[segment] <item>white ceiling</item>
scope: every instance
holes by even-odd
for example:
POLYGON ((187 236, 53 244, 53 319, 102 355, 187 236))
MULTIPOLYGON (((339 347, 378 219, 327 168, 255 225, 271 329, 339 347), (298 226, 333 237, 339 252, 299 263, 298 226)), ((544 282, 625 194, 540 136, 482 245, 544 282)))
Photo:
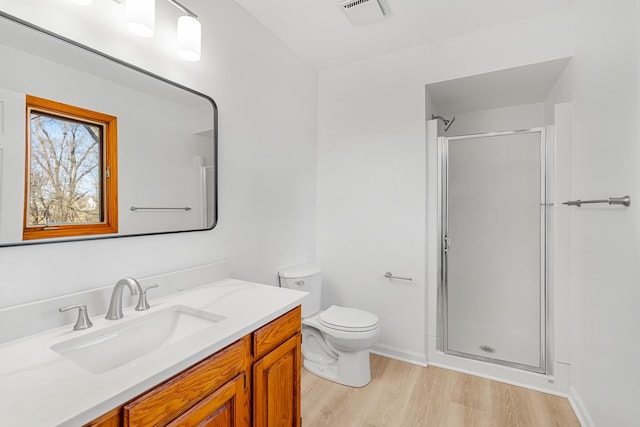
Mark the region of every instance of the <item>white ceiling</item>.
POLYGON ((326 68, 437 40, 475 31, 545 13, 571 5, 576 0, 385 0, 391 15, 379 21, 364 26, 354 27, 338 5, 340 0, 234 0, 277 36, 299 56, 318 69, 326 68))
POLYGON ((568 64, 569 59, 559 59, 500 71, 425 85, 430 97, 435 111, 442 115, 490 109, 525 104, 544 102, 568 64))

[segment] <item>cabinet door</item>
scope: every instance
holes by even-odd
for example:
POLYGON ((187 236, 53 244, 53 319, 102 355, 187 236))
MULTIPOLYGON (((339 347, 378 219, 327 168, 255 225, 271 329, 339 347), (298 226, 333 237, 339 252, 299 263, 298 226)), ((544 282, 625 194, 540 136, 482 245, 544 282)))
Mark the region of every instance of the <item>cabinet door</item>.
POLYGON ((253 372, 254 376, 253 402, 255 427, 297 427, 301 426, 300 415, 300 380, 301 358, 301 334, 296 334, 254 364, 253 372))
POLYGON ((248 402, 247 395, 245 389, 246 376, 241 374, 202 400, 185 413, 168 424, 166 427, 249 427, 248 413, 246 410, 248 402))

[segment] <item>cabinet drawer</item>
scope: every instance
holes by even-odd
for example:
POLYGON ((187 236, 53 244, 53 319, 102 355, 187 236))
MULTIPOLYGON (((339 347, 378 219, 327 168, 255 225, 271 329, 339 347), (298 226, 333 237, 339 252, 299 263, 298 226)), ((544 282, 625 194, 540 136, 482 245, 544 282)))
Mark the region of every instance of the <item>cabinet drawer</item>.
POLYGON ((165 424, 186 411, 206 396, 237 375, 244 371, 247 365, 249 357, 249 341, 246 337, 181 373, 147 393, 137 398, 124 406, 124 425, 131 427, 147 427, 165 424))
POLYGON ((300 332, 301 328, 301 306, 297 307, 276 319, 253 333, 253 345, 254 357, 258 359, 277 347, 282 343, 294 335, 300 332))
POLYGON ((244 386, 246 379, 244 375, 240 374, 207 397, 202 400, 176 419, 170 422, 166 427, 188 427, 192 426, 205 427, 248 427, 250 422, 246 405, 246 400, 244 386), (244 416, 246 412, 248 416, 244 416))

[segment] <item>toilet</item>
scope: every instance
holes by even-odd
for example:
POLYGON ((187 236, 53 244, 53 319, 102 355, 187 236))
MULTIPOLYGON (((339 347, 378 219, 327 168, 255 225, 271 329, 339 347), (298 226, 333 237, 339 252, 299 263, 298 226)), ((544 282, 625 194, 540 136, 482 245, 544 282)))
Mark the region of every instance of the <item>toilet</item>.
POLYGON ((280 271, 279 275, 281 287, 305 291, 309 293, 302 301, 302 348, 303 364, 306 369, 314 374, 337 383, 353 387, 361 387, 367 385, 371 380, 369 349, 377 342, 380 335, 380 324, 377 316, 364 310, 333 305, 322 312, 321 308, 321 268, 314 264, 305 264, 280 271))

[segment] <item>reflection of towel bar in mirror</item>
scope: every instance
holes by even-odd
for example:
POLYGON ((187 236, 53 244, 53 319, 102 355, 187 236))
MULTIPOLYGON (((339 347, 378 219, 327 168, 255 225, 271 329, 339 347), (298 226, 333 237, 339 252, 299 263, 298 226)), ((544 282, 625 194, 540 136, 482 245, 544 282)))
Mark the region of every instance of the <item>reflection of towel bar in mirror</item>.
POLYGON ((563 204, 569 206, 574 206, 581 207, 582 204, 608 203, 610 205, 622 205, 629 208, 631 201, 629 196, 625 196, 623 197, 614 197, 606 199, 588 200, 577 200, 564 202, 563 204))
POLYGON ((186 206, 188 207, 141 207, 131 206, 130 209, 131 211, 146 210, 180 210, 189 211, 193 208, 186 206))
POLYGON ((386 278, 391 279, 395 279, 409 281, 413 281, 413 278, 409 277, 406 277, 394 276, 391 272, 387 271, 384 276, 386 278))

